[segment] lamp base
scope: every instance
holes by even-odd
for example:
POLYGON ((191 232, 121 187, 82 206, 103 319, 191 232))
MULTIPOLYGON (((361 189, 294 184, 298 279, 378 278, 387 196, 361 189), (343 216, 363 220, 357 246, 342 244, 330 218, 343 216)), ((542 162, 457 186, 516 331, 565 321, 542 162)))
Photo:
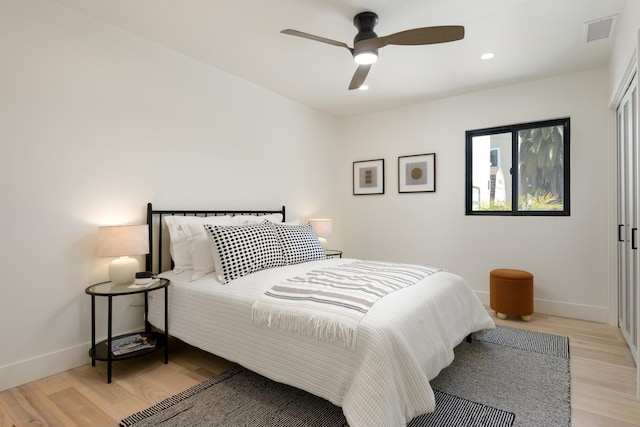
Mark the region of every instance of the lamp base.
POLYGON ((323 250, 326 250, 327 248, 327 239, 322 237, 318 237, 318 239, 323 250))
POLYGON ((139 264, 137 259, 126 256, 124 256, 112 261, 109 265, 109 269, 108 269, 110 281, 116 285, 130 284, 134 282, 135 274, 139 269, 139 264))

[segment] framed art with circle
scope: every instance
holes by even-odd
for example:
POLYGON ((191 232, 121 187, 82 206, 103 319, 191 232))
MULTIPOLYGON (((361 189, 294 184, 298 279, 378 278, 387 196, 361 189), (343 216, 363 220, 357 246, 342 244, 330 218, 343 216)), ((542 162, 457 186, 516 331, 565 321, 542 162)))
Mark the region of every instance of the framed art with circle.
POLYGON ((436 188, 435 181, 436 176, 435 171, 435 153, 414 155, 406 156, 402 156, 398 158, 398 189, 399 193, 427 192, 435 192, 436 188))
POLYGON ((375 159, 377 160, 357 161, 353 162, 353 195, 360 195, 384 194, 384 159, 375 159))

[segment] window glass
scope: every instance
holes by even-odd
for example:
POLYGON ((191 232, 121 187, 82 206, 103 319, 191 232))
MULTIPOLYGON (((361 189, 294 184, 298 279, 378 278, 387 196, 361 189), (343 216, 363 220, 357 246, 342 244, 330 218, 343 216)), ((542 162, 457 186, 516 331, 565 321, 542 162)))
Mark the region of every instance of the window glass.
POLYGON ((518 196, 519 210, 526 211, 564 211, 564 145, 563 126, 555 125, 522 130, 518 131, 518 161, 519 189, 518 196))
POLYGON ((511 132, 476 136, 472 138, 473 173, 472 177, 473 195, 473 209, 477 211, 500 210, 511 210, 511 177, 510 173, 511 165, 511 132))
POLYGON ((494 128, 466 131, 466 214, 503 215, 569 215, 569 118, 541 122, 504 126, 494 128))

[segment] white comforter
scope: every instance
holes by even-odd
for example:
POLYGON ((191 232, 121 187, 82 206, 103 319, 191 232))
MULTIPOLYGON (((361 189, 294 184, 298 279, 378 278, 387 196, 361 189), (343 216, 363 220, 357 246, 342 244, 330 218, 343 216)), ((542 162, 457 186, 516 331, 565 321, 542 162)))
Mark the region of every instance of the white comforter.
MULTIPOLYGON (((162 275, 172 281, 169 290, 169 333, 185 342, 227 359, 274 380, 294 386, 326 399, 341 407, 351 427, 376 427, 405 426, 414 416, 433 411, 435 406, 434 396, 429 381, 454 360, 453 348, 471 332, 494 327, 494 323, 467 283, 459 276, 446 272, 433 274, 415 285, 395 292, 378 301, 363 318, 358 328, 357 345, 354 351, 289 332, 253 325, 251 316, 252 306, 257 297, 282 280, 311 270, 353 261, 349 259, 330 259, 261 271, 222 285, 211 274, 191 283, 190 272, 181 273, 167 272, 162 275)), ((155 297, 149 301, 149 321, 161 329, 164 324, 163 298, 155 297)))

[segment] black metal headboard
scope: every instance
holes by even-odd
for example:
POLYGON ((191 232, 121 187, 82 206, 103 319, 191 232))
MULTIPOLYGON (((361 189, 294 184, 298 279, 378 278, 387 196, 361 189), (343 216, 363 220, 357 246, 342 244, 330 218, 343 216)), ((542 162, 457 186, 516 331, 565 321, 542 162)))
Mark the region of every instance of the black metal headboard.
POLYGON ((151 203, 147 203, 147 223, 149 227, 149 253, 146 257, 146 271, 161 272, 172 268, 172 263, 168 248, 169 246, 168 233, 164 227, 163 217, 169 215, 194 216, 203 216, 201 217, 228 215, 234 216, 239 215, 253 215, 258 216, 272 214, 282 214, 283 220, 286 221, 285 210, 285 206, 282 206, 280 210, 154 210, 151 203))

